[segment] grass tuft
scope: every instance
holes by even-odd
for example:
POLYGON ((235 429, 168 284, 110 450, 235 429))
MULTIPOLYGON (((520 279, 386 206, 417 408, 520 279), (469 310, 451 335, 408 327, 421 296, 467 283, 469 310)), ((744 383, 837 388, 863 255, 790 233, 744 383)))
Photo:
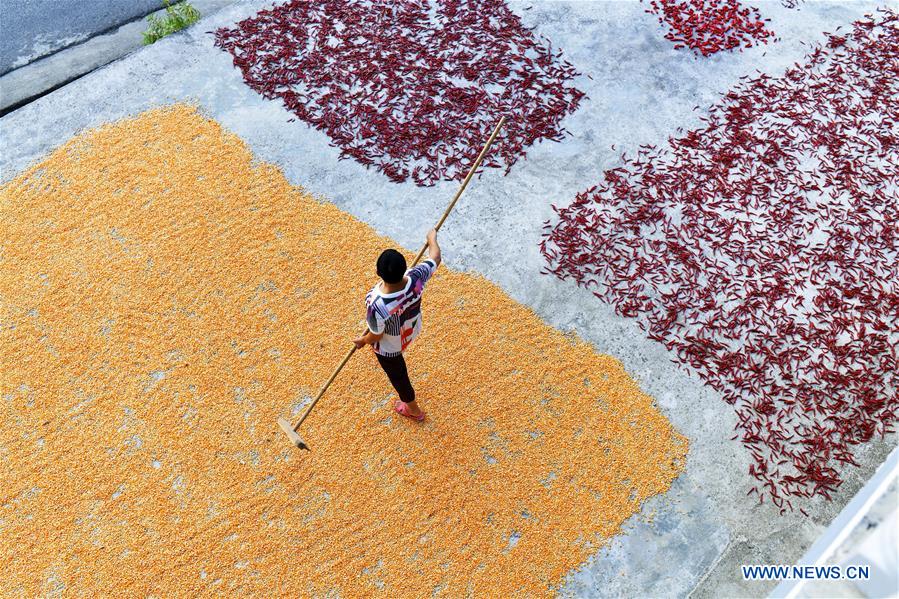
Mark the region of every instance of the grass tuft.
POLYGON ((147 17, 149 24, 149 29, 143 33, 143 45, 149 45, 166 36, 192 25, 200 19, 200 12, 187 1, 172 5, 169 0, 165 0, 166 14, 162 17, 151 15, 147 17))

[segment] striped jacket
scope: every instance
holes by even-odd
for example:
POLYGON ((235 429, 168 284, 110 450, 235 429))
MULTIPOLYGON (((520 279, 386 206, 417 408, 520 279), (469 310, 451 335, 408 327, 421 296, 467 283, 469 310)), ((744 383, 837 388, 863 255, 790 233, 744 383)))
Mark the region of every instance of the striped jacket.
POLYGON ((421 307, 421 298, 425 284, 438 267, 433 260, 428 259, 406 272, 407 284, 402 290, 388 294, 382 292, 380 282, 366 295, 366 319, 369 330, 376 334, 384 335, 373 347, 376 353, 388 357, 401 355, 404 350, 419 334, 422 326, 421 307))

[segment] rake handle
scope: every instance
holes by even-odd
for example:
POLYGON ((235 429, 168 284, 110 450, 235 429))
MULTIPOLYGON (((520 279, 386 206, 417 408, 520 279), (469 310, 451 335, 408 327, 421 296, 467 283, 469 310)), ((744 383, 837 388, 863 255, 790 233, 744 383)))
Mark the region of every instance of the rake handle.
POLYGON ((322 387, 317 395, 297 423, 293 426, 293 430, 296 432, 311 412, 314 407, 324 394, 330 385, 355 352, 357 348, 354 344, 350 350, 336 368, 322 387))
MULTIPOLYGON (((502 116, 466 176, 458 190, 434 228, 439 231, 479 167, 507 118, 502 116)), ((350 359, 357 349, 354 344, 343 359, 335 369, 301 417, 293 427, 294 433, 298 430, 340 372, 350 359)), ((428 247, 427 241, 415 258, 410 268, 416 266, 423 256, 428 247)), ((369 329, 366 328, 363 334, 369 329)))
MULTIPOLYGON (((451 212, 485 157, 488 151, 506 120, 504 115, 497 124, 491 134, 462 183, 441 217, 434 227, 435 231, 439 231, 451 212)), ((413 262, 412 267, 416 265, 423 256, 428 246, 427 241, 421 249, 413 262)))

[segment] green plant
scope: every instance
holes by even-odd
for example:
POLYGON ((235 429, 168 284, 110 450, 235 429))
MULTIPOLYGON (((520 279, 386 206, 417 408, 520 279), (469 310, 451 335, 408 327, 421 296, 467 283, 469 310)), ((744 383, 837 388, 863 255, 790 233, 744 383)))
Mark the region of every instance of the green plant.
POLYGON ((199 11, 186 1, 172 5, 169 0, 165 0, 166 14, 162 17, 151 15, 147 17, 149 24, 148 30, 143 33, 143 44, 148 45, 168 35, 191 25, 200 19, 199 11))

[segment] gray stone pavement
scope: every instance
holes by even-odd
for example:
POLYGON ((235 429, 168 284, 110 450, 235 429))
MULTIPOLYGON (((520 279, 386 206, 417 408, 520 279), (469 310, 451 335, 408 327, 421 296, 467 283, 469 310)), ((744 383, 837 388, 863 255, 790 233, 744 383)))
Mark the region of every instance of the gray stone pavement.
MULTIPOLYGON (((772 1, 763 5, 782 41, 742 52, 697 60, 687 53, 673 51, 644 5, 636 2, 511 2, 526 23, 548 38, 586 75, 576 82, 590 97, 563 125, 574 134, 562 142, 537 144, 506 176, 491 170, 473 182, 441 233, 446 262, 453 268, 481 272, 555 328, 576 331, 600 352, 616 356, 692 445, 685 471, 666 495, 649 499, 618 535, 565 580, 562 595, 652 597, 762 596, 774 585, 741 580, 739 565, 745 563, 790 563, 800 556, 897 443, 895 437, 867 445, 857 452, 861 468, 846 470, 846 480, 833 502, 817 500, 804 505, 811 516, 779 515, 774 508, 747 500, 749 458, 740 443, 730 440, 736 419, 732 408, 696 376, 676 366, 663 346, 647 339, 633 320, 621 318, 587 291, 539 273, 544 263, 537 246, 543 222, 551 217, 550 203, 565 205, 616 163, 619 151, 633 152, 641 144, 659 144, 680 127, 697 127, 706 107, 747 73, 758 70, 778 76, 826 32, 851 22, 878 5, 874 2, 809 2, 793 12, 772 1)), ((0 119, 0 180, 5 181, 80 130, 173 102, 192 102, 247 142, 259 159, 279 165, 291 182, 329 200, 407 248, 416 248, 457 187, 453 182, 422 189, 411 183, 397 184, 351 160, 341 160, 325 135, 297 121, 277 102, 264 100, 246 86, 228 54, 214 48, 208 31, 251 15, 271 2, 247 0, 216 13, 195 26, 84 77, 0 119)), ((283 406, 270 406, 273 420, 283 406)))

